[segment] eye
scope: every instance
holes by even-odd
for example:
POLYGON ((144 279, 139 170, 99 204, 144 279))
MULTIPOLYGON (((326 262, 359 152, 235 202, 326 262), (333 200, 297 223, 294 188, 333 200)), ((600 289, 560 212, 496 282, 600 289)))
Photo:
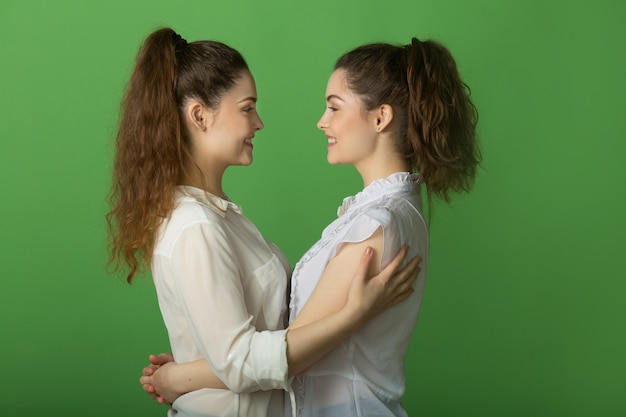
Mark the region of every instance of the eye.
POLYGON ((242 110, 247 113, 248 113, 254 110, 256 108, 254 107, 247 107, 242 110))
POLYGON ((336 112, 338 109, 334 107, 330 106, 328 106, 328 109, 332 112, 336 112))

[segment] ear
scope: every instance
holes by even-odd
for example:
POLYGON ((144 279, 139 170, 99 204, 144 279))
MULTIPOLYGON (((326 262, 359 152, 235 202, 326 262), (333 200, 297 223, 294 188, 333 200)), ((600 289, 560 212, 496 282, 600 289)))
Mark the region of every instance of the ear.
POLYGON ((375 130, 380 133, 384 131, 388 127, 392 121, 394 115, 392 106, 387 104, 383 104, 374 110, 374 116, 375 130))
POLYGON ((200 101, 194 100, 186 105, 185 114, 185 118, 190 130, 206 131, 209 120, 210 112, 200 101))

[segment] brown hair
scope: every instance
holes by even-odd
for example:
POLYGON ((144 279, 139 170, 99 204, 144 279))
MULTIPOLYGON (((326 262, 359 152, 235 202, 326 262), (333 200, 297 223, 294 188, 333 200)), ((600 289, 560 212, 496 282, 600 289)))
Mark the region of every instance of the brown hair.
POLYGON ((341 56, 336 63, 335 68, 345 70, 348 85, 361 99, 367 111, 384 104, 392 106, 394 113, 393 127, 399 140, 398 149, 408 160, 412 168, 422 174, 429 195, 434 195, 448 202, 450 191, 469 191, 473 183, 481 156, 476 139, 477 111, 470 98, 469 88, 460 78, 455 61, 449 51, 441 44, 431 40, 423 42, 414 37, 411 44, 403 46, 380 43, 367 44, 354 49, 341 56))
POLYGON ((186 101, 191 98, 199 100, 209 108, 216 108, 225 94, 249 68, 239 52, 222 43, 213 41, 199 41, 188 43, 171 28, 162 28, 149 35, 141 47, 121 105, 119 127, 117 134, 112 186, 110 196, 111 210, 107 215, 110 243, 110 264, 114 264, 114 270, 128 268, 127 280, 130 284, 135 274, 150 263, 157 230, 162 221, 169 216, 174 207, 174 189, 180 182, 185 172, 186 161, 190 160, 188 133, 182 118, 182 114, 186 101))

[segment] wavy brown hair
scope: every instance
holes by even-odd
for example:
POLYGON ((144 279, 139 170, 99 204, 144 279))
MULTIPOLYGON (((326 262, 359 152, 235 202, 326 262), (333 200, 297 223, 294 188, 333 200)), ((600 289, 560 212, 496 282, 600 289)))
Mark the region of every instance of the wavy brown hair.
POLYGON ((182 116, 185 103, 191 98, 199 100, 209 108, 216 108, 224 94, 234 86, 248 68, 247 64, 239 52, 222 43, 213 41, 199 41, 188 43, 170 27, 157 30, 148 36, 141 47, 121 105, 116 144, 110 200, 111 209, 107 216, 109 231, 109 265, 113 265, 113 270, 128 269, 127 280, 130 284, 135 274, 147 267, 151 260, 157 231, 162 221, 168 217, 174 208, 174 190, 186 174, 185 170, 191 160, 188 133, 182 116))
POLYGON ((392 106, 394 113, 393 127, 398 141, 397 146, 400 153, 405 156, 413 169, 421 174, 426 185, 428 194, 439 197, 446 201, 450 200, 450 192, 468 192, 472 187, 481 155, 476 138, 477 111, 471 100, 469 87, 461 80, 455 61, 447 48, 434 40, 423 41, 413 38, 410 45, 394 45, 386 43, 374 43, 361 46, 349 51, 337 60, 335 68, 345 70, 348 87, 359 96, 368 111, 384 104, 392 106))

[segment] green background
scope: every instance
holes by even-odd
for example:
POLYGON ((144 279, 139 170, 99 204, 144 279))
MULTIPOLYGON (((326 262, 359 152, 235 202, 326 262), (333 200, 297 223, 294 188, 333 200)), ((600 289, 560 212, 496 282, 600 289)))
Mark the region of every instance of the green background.
POLYGON ((624 270, 626 117, 626 9, 624 1, 363 1, 149 1, 109 0, 105 2, 2 0, 0 7, 0 211, 2 289, 0 293, 0 386, 2 415, 127 416, 165 415, 166 409, 149 401, 137 381, 149 353, 169 350, 152 284, 147 274, 129 287, 122 278, 106 274, 105 223, 113 141, 120 99, 140 42, 157 26, 171 25, 189 40, 218 39, 238 48, 246 57, 257 80, 260 113, 267 127, 255 138, 255 163, 227 171, 227 192, 268 237, 282 247, 293 264, 318 237, 344 197, 361 190, 360 178, 352 168, 327 165, 325 137, 314 127, 324 108, 323 93, 333 62, 343 52, 359 44, 379 40, 407 43, 411 36, 438 39, 450 47, 478 106, 484 161, 472 194, 456 197, 450 205, 436 204, 433 220, 431 263, 422 313, 408 353, 406 407, 411 416, 626 416, 626 287, 624 270))

